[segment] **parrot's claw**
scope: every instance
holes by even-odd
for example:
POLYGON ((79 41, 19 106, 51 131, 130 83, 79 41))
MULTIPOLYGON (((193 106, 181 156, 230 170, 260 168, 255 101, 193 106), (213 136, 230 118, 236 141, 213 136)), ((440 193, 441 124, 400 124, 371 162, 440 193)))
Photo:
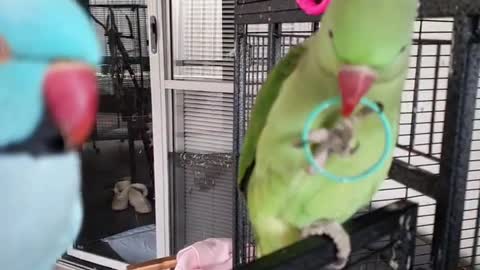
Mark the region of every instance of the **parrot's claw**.
POLYGON ((351 252, 351 247, 350 238, 348 234, 344 229, 342 225, 336 222, 327 220, 320 220, 303 229, 302 233, 302 237, 305 238, 315 235, 325 235, 331 238, 335 244, 337 251, 337 261, 329 265, 326 269, 343 269, 346 265, 348 261, 349 256, 351 252))
POLYGON ((350 155, 352 155, 356 153, 360 147, 360 143, 358 142, 357 142, 354 147, 350 149, 350 155))
MULTIPOLYGON (((343 119, 330 129, 326 129, 324 128, 311 131, 306 142, 302 142, 301 144, 295 144, 297 147, 302 146, 306 143, 312 144, 316 144, 317 146, 314 152, 314 159, 318 166, 323 167, 331 154, 337 154, 343 156, 349 156, 355 154, 359 147, 359 143, 354 140, 355 131, 354 128, 361 120, 373 114, 374 111, 368 107, 364 107, 358 114, 349 118, 343 119)), ((314 166, 310 165, 307 169, 307 172, 311 175, 315 174, 316 170, 314 166)), ((382 112, 383 110, 383 104, 378 102, 376 103, 382 112)))

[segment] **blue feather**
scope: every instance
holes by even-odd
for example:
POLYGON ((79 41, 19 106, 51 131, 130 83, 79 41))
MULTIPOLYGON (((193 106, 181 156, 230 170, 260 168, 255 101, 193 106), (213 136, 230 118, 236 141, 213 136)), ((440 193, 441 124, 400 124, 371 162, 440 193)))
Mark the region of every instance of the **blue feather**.
POLYGON ((7 64, 0 64, 0 107, 3 111, 0 115, 0 147, 19 142, 31 136, 38 126, 44 111, 44 102, 42 88, 43 79, 49 64, 21 62, 16 62, 12 61, 7 64))
POLYGON ((0 155, 0 170, 2 174, 2 189, 0 189, 0 213, 2 213, 2 224, 0 228, 0 238, 3 242, 0 246, 0 263, 2 269, 17 270, 51 270, 57 259, 72 245, 80 230, 83 211, 81 202, 80 183, 80 164, 78 155, 74 152, 61 155, 43 156, 40 158, 35 158, 25 154, 9 155, 0 155))
MULTIPOLYGON (((23 141, 34 133, 45 113, 43 90, 43 80, 52 62, 59 60, 70 60, 87 63, 93 66, 98 65, 101 59, 100 49, 92 23, 74 0, 0 0, 0 37, 6 41, 12 54, 12 59, 0 64, 0 107, 3 111, 0 115, 0 147, 23 141)), ((79 232, 83 213, 80 189, 80 167, 78 153, 69 153, 60 155, 43 155, 38 158, 25 154, 0 154, 0 168, 2 184, 0 191, 0 213, 2 213, 2 223, 0 227, 0 264, 3 268, 11 270, 51 270, 55 262, 73 243, 79 232)))
POLYGON ((100 62, 100 47, 91 21, 75 1, 65 0, 17 0, 13 1, 0 1, 0 35, 7 43, 13 55, 10 61, 0 64, 0 105, 2 109, 0 116, 0 147, 24 140, 29 137, 38 125, 44 111, 44 101, 42 95, 42 81, 49 64, 56 60, 74 60, 88 63, 94 66, 100 62))
POLYGON ((63 0, 17 0, 13 1, 1 1, 0 6, 0 36, 6 40, 15 57, 21 58, 40 59, 47 61, 62 59, 73 60, 79 60, 93 65, 97 65, 101 59, 99 45, 92 22, 78 5, 75 1, 63 0))

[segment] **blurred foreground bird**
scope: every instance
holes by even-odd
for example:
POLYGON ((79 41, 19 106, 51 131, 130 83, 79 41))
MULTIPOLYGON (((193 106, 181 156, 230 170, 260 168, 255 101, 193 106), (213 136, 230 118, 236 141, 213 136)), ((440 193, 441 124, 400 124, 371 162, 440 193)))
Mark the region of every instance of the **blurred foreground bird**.
POLYGON ((15 270, 51 270, 59 257, 74 243, 80 228, 83 215, 80 188, 80 162, 77 150, 88 137, 94 124, 98 103, 95 68, 100 59, 100 48, 91 22, 81 8, 73 0, 17 0, 0 2, 0 183, 0 212, 2 216, 0 226, 0 265, 2 269, 15 270))

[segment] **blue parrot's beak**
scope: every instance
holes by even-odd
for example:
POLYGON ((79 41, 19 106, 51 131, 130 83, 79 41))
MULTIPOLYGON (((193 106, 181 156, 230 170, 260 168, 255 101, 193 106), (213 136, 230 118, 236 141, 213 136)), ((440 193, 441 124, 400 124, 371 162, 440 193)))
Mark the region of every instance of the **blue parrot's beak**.
POLYGON ((369 68, 364 66, 355 66, 347 65, 342 68, 339 73, 338 78, 338 82, 342 97, 342 115, 345 117, 349 117, 353 112, 363 96, 365 96, 371 87, 378 77, 376 72, 369 68))
POLYGON ((6 62, 11 58, 11 54, 10 49, 8 46, 7 42, 0 36, 0 64, 6 62))
POLYGON ((44 81, 44 93, 48 111, 53 120, 59 129, 68 147, 76 148, 81 146, 88 138, 94 126, 98 105, 98 96, 95 70, 91 67, 82 63, 68 62, 63 62, 52 65, 49 70, 44 81))

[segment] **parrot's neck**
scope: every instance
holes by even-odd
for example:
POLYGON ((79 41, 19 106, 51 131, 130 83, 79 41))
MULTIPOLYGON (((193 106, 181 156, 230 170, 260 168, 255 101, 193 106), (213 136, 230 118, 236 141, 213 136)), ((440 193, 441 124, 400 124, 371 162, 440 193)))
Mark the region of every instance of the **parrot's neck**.
MULTIPOLYGON (((325 66, 328 65, 322 61, 326 59, 318 59, 319 52, 315 50, 311 49, 306 51, 305 55, 299 65, 302 70, 305 74, 308 79, 313 81, 325 83, 325 80, 328 79, 330 80, 335 79, 336 84, 336 76, 330 72, 328 70, 325 66)), ((309 41, 312 43, 320 41, 314 39, 309 41)))
MULTIPOLYGON (((335 95, 340 95, 337 90, 338 86, 337 77, 336 75, 329 72, 327 68, 325 68, 325 64, 318 60, 318 52, 315 52, 315 50, 307 50, 307 52, 299 64, 299 68, 297 70, 302 79, 303 82, 311 82, 311 85, 316 85, 319 87, 307 87, 301 91, 307 91, 315 97, 319 91, 319 88, 321 88, 321 92, 325 93, 329 92, 329 96, 335 95)), ((313 39, 312 42, 316 42, 313 39)))
MULTIPOLYGON (((318 56, 319 55, 318 51, 312 50, 308 50, 305 56, 299 64, 298 72, 300 72, 301 81, 306 82, 312 82, 312 84, 322 87, 321 101, 325 96, 326 93, 329 97, 340 95, 338 84, 337 76, 325 68, 326 64, 319 61, 318 56)), ((376 82, 365 97, 382 103, 389 106, 384 106, 385 113, 392 119, 398 120, 400 111, 402 91, 404 88, 406 76, 406 71, 391 79, 392 80, 376 82)), ((313 97, 318 96, 318 88, 314 87, 307 87, 301 91, 305 91, 306 96, 313 97)), ((312 40, 314 43, 316 40, 312 40)))

